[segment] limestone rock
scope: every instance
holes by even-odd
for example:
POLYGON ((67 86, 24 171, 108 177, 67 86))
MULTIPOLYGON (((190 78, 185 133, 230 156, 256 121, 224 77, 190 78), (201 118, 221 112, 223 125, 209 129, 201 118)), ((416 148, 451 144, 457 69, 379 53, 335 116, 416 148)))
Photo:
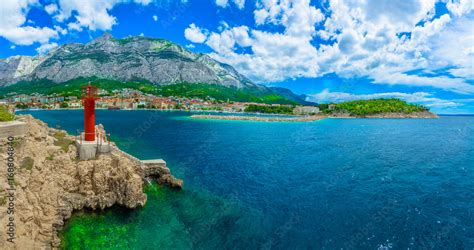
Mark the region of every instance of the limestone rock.
POLYGON ((50 51, 47 55, 27 56, 15 56, 0 60, 0 86, 13 84, 19 81, 49 80, 58 83, 82 77, 97 77, 121 81, 146 80, 157 85, 187 82, 188 83, 205 83, 242 88, 247 87, 257 87, 251 81, 239 73, 232 66, 216 61, 207 55, 192 53, 181 46, 166 40, 144 37, 132 37, 120 39, 113 38, 109 33, 104 33, 104 35, 86 44, 74 43, 63 45, 50 51))
MULTIPOLYGON (((84 208, 101 209, 117 205, 133 208, 143 206, 146 202, 147 198, 143 191, 142 169, 137 162, 131 160, 119 152, 101 155, 97 159, 85 161, 76 161, 76 149, 75 145, 70 145, 67 153, 53 143, 57 140, 54 136, 59 131, 49 128, 46 124, 28 115, 17 117, 27 123, 28 129, 28 135, 18 139, 15 145, 16 183, 16 197, 15 212, 16 234, 15 245, 7 242, 6 234, 2 233, 0 237, 0 249, 48 249, 60 247, 60 239, 57 234, 63 227, 65 221, 70 217, 74 210, 79 210, 84 208), (32 159, 24 161, 25 157, 32 159)), ((157 176, 163 179, 162 183, 168 183, 172 186, 182 186, 182 182, 176 180, 168 170, 161 169, 157 176)), ((7 158, 6 145, 6 138, 0 141, 0 157, 2 161, 1 165, 5 167, 7 158)), ((0 203, 0 224, 4 227, 7 223, 6 204, 0 203)), ((6 195, 7 183, 3 180, 0 184, 0 202, 6 195)), ((0 176, 6 176, 7 168, 3 167, 0 170, 0 176)), ((74 139, 66 134, 65 138, 74 139)))

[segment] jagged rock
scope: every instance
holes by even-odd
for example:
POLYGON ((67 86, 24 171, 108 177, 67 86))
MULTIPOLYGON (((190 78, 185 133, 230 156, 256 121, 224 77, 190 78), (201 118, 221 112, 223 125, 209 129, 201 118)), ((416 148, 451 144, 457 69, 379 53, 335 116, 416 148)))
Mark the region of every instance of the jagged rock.
POLYGON ((158 179, 158 183, 161 184, 166 184, 173 188, 176 188, 181 189, 183 186, 183 181, 180 179, 178 179, 173 176, 169 174, 168 175, 164 175, 159 177, 158 179))
MULTIPOLYGON (((115 205, 119 205, 131 208, 142 206, 146 203, 147 198, 142 189, 143 185, 143 170, 138 163, 131 160, 118 151, 113 154, 100 155, 97 159, 85 161, 76 161, 76 147, 70 144, 68 152, 64 152, 60 147, 53 145, 56 140, 54 136, 59 130, 48 128, 46 124, 28 115, 18 117, 26 122, 28 127, 28 133, 15 147, 15 154, 16 174, 15 179, 17 183, 15 211, 16 234, 15 245, 8 243, 6 234, 2 233, 0 237, 0 249, 44 249, 57 248, 61 245, 58 233, 63 227, 65 221, 70 217, 74 210, 79 210, 84 208, 103 209, 115 205), (27 155, 33 160, 33 164, 26 166, 19 165, 27 155)), ((161 169, 158 177, 171 186, 182 186, 182 182, 173 177, 169 171, 161 169)), ((6 204, 0 204, 0 224, 4 226, 7 224, 6 204)), ((7 182, 3 181, 0 185, 0 198, 6 195, 7 182)), ((6 150, 0 150, 2 166, 5 166, 6 150)), ((6 139, 1 139, 0 148, 6 148, 6 139)), ((6 176, 6 167, 1 167, 0 176, 6 176)), ((73 137, 66 134, 66 138, 73 139, 73 137)))
POLYGON ((145 160, 141 162, 143 171, 142 178, 151 178, 156 180, 160 184, 168 185, 173 188, 181 189, 183 186, 183 181, 172 176, 171 172, 167 166, 165 161, 161 160, 145 160))

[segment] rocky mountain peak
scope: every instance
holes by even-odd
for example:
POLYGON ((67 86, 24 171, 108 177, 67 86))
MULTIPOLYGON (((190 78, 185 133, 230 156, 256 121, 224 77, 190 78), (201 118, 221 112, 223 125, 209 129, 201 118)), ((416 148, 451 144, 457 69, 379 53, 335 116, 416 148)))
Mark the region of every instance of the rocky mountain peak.
POLYGON ((86 44, 87 47, 87 45, 92 46, 100 46, 111 45, 113 42, 113 37, 109 32, 105 32, 104 34, 100 36, 86 44))
POLYGON ((243 88, 257 86, 248 79, 236 71, 233 67, 219 62, 206 55, 196 54, 175 43, 162 39, 146 37, 137 37, 115 38, 106 31, 103 35, 86 44, 75 43, 62 45, 57 49, 52 51, 40 60, 34 60, 40 56, 25 60, 20 65, 18 60, 0 59, 0 86, 13 84, 20 81, 47 80, 59 83, 82 77, 98 77, 112 80, 129 81, 143 80, 158 85, 166 85, 180 83, 204 83, 243 88))
POLYGON ((112 34, 108 32, 104 32, 101 36, 97 37, 94 41, 107 41, 113 39, 113 38, 112 34))

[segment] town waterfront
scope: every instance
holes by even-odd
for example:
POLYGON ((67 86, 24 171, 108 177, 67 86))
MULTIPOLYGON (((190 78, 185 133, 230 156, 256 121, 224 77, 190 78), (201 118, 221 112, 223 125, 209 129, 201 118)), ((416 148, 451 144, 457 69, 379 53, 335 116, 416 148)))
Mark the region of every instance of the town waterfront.
MULTIPOLYGON (((164 158, 176 177, 185 181, 184 191, 175 191, 155 185, 146 187, 148 202, 144 208, 131 211, 116 207, 102 212, 78 212, 67 224, 63 235, 65 248, 165 248, 170 249, 197 248, 201 249, 234 248, 249 249, 258 248, 299 249, 316 248, 339 249, 414 248, 473 249, 474 243, 474 116, 443 116, 439 119, 327 119, 311 122, 293 123, 289 122, 265 123, 250 121, 222 121, 188 119, 192 112, 118 111, 97 110, 97 122, 102 123, 122 149, 141 159, 164 158)), ((20 112, 29 113, 54 127, 59 126, 73 134, 82 127, 82 110, 55 110, 20 112)))

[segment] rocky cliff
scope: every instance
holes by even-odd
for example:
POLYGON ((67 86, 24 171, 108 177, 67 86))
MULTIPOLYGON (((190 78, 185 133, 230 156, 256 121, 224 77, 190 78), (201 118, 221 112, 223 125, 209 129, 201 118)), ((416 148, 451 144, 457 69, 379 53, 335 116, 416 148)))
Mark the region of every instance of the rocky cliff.
MULTIPOLYGON (((0 184, 0 221, 1 229, 0 244, 1 248, 14 249, 45 249, 56 248, 60 246, 60 240, 57 233, 62 229, 65 220, 69 218, 74 210, 79 210, 85 208, 102 209, 116 205, 132 208, 143 206, 148 199, 142 190, 144 173, 139 164, 125 155, 116 150, 113 154, 101 155, 94 160, 84 161, 76 161, 76 148, 73 143, 74 138, 59 130, 50 128, 44 123, 29 116, 19 116, 19 119, 25 121, 28 127, 28 134, 20 138, 16 138, 13 144, 16 168, 14 182, 16 190, 15 211, 15 220, 16 228, 14 244, 7 242, 7 236, 4 230, 7 224, 8 183, 6 179, 7 171, 6 165, 7 153, 7 139, 0 140, 2 164, 0 171, 2 178, 0 184)), ((168 170, 163 178, 175 181, 168 170)), ((183 182, 177 182, 180 186, 183 182)))
POLYGON ((181 46, 166 40, 144 37, 132 37, 120 39, 113 38, 108 32, 87 44, 74 43, 63 45, 51 51, 46 55, 31 56, 17 56, 4 59, 0 59, 0 86, 10 85, 20 81, 49 80, 59 83, 78 78, 96 77, 106 79, 125 81, 145 80, 160 85, 184 82, 191 83, 205 83, 242 88, 257 86, 248 79, 236 71, 233 67, 219 62, 204 54, 192 53, 181 46))

